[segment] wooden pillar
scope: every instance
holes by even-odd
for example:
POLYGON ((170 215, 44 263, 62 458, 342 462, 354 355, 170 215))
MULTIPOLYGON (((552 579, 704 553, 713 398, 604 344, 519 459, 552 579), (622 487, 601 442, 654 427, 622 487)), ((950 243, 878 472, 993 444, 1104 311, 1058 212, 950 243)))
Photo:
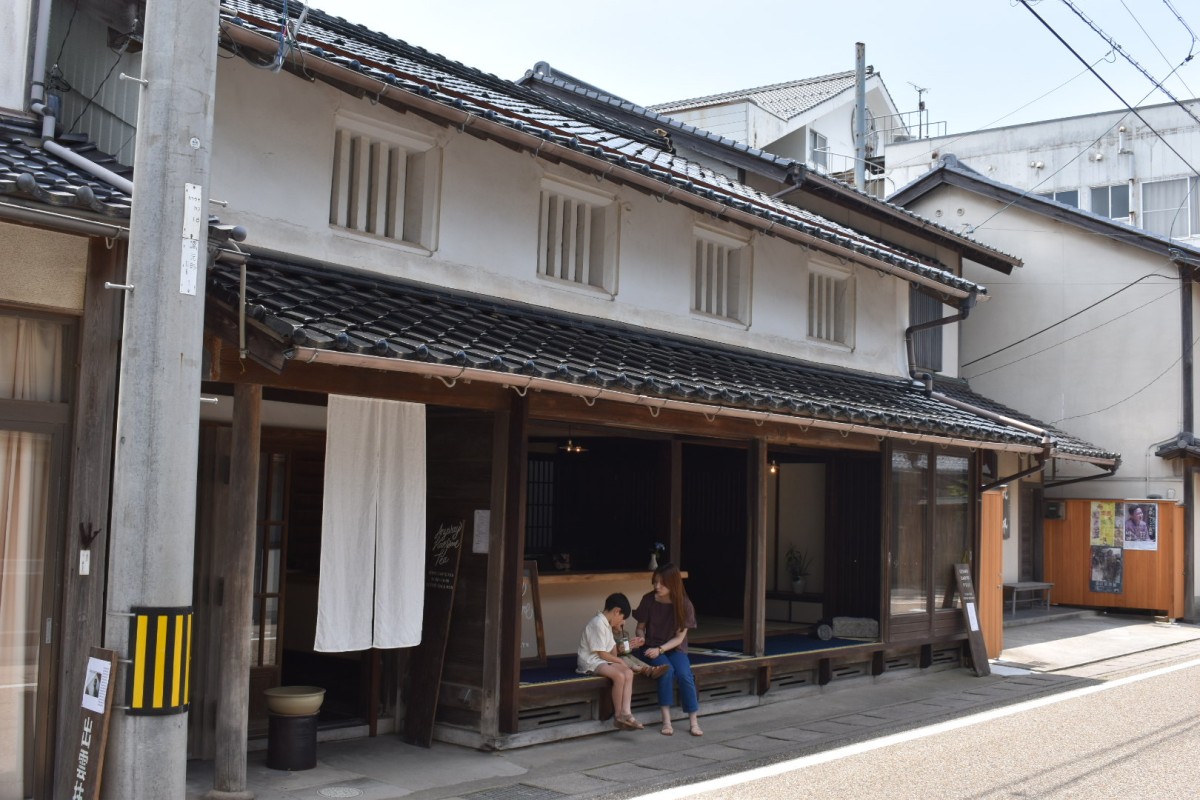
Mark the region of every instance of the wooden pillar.
POLYGON ((529 403, 524 396, 514 396, 509 416, 506 439, 505 496, 504 524, 499 549, 493 556, 501 561, 500 617, 498 626, 500 635, 500 696, 498 725, 501 733, 517 733, 519 705, 517 695, 520 670, 520 629, 519 622, 520 592, 525 533, 525 496, 527 480, 527 430, 529 403))
MULTIPOLYGON (((85 284, 84 311, 79 332, 79 371, 74 404, 73 435, 70 450, 70 473, 62 556, 64 568, 62 630, 65 634, 59 638, 60 680, 57 689, 59 712, 56 718, 56 752, 63 755, 77 752, 81 710, 80 693, 90 647, 101 645, 104 625, 104 594, 113 444, 113 420, 121 322, 122 293, 104 289, 104 282, 124 283, 124 245, 109 249, 103 240, 93 239, 90 243, 85 284), (101 532, 89 544, 89 575, 79 575, 80 551, 83 546, 79 528, 101 532)), ((56 758, 53 797, 68 796, 75 780, 76 761, 66 756, 56 758)))
POLYGON ((682 569, 684 568, 682 546, 682 473, 683 469, 682 444, 677 439, 670 442, 670 452, 669 483, 670 489, 669 506, 669 534, 668 551, 672 560, 682 569))
POLYGON ((516 688, 502 681, 516 677, 501 667, 502 661, 512 656, 506 645, 508 628, 502 622, 504 610, 507 606, 505 595, 509 585, 505 575, 506 527, 510 502, 508 484, 511 413, 506 410, 495 413, 493 427, 490 502, 490 530, 486 576, 485 614, 481 687, 483 694, 480 709, 480 734, 486 741, 500 736, 501 699, 514 692, 516 688))
POLYGON ((747 560, 746 564, 743 641, 745 651, 761 657, 765 651, 765 600, 767 564, 767 501, 768 497, 767 444, 764 439, 755 439, 748 451, 747 510, 747 560))
POLYGON ((249 702, 249 678, 252 656, 250 629, 252 617, 256 535, 262 386, 237 383, 234 398, 228 523, 219 530, 216 571, 221 577, 223 588, 220 598, 220 651, 215 736, 214 785, 207 797, 246 800, 255 796, 246 790, 246 760, 249 702))

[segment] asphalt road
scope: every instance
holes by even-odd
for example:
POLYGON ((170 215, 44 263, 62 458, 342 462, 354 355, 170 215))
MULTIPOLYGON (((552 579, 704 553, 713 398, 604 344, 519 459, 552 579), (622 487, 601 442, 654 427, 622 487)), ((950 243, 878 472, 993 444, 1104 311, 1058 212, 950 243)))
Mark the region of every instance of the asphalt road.
POLYGON ((656 800, 692 797, 710 800, 829 798, 909 798, 929 800, 940 798, 1123 798, 1200 798, 1200 660, 1193 660, 1043 699, 736 775, 729 775, 712 782, 645 795, 656 800))

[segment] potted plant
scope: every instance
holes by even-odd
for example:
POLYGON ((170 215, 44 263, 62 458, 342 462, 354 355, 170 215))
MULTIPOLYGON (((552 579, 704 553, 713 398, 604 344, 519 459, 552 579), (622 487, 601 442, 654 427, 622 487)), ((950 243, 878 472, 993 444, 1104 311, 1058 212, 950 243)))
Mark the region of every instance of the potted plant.
POLYGON ((794 594, 802 594, 805 590, 806 578, 810 574, 812 563, 812 558, 806 550, 799 549, 793 544, 786 553, 786 566, 792 582, 792 590, 794 594))

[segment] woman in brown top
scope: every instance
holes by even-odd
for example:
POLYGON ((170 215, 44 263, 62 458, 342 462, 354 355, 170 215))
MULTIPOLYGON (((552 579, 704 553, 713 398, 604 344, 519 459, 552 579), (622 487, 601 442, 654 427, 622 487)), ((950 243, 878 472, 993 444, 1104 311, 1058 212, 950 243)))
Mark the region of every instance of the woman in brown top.
POLYGON ((683 711, 689 715, 689 731, 694 736, 703 736, 698 721, 698 696, 687 653, 687 632, 696 627, 694 608, 685 591, 679 569, 672 562, 657 567, 652 576, 653 590, 643 596, 633 615, 637 622, 637 636, 645 636, 645 646, 642 650, 643 658, 652 665, 669 665, 668 669, 658 680, 658 695, 662 716, 661 734, 673 735, 670 709, 674 701, 674 684, 678 680, 683 711))

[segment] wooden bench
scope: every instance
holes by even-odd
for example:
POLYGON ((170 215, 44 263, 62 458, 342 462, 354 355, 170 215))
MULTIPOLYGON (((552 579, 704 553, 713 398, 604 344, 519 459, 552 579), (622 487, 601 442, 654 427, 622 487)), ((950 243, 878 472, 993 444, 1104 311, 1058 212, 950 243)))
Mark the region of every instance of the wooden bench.
POLYGON ((1040 595, 1045 607, 1048 611, 1050 604, 1051 594, 1054 584, 1050 582, 1030 581, 1003 583, 1003 591, 1011 592, 1012 602, 1012 612, 1015 616, 1019 594, 1027 594, 1033 596, 1040 595))

